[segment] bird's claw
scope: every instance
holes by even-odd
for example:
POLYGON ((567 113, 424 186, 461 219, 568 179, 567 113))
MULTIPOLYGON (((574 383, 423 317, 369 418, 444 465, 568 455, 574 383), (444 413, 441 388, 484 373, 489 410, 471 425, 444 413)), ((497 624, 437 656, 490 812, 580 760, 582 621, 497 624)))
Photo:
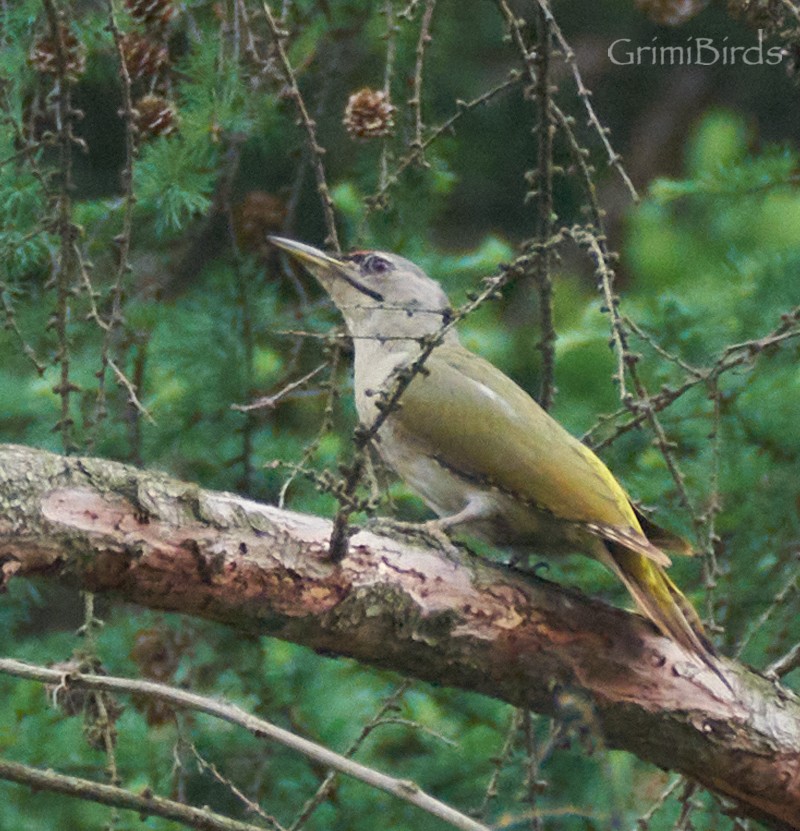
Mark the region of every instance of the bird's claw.
POLYGON ((369 530, 378 533, 386 533, 390 535, 398 535, 406 538, 418 540, 431 547, 435 547, 447 553, 455 547, 453 542, 437 520, 431 520, 419 523, 404 521, 383 517, 370 519, 366 525, 369 530))

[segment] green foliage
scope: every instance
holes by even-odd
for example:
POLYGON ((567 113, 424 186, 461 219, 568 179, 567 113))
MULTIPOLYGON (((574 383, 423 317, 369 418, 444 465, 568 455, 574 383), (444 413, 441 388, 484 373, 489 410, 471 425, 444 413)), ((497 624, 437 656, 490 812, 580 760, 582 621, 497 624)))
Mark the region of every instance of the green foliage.
MULTIPOLYGON (((732 116, 716 115, 700 125, 688 151, 695 164, 694 177, 674 188, 667 182, 655 183, 652 200, 634 217, 628 252, 646 295, 636 308, 638 322, 655 334, 661 347, 696 366, 711 366, 729 345, 767 334, 781 324, 781 316, 797 302, 795 277, 800 261, 795 244, 800 197, 791 184, 798 157, 793 152, 770 149, 755 158, 746 153, 745 132, 732 116), (681 265, 668 255, 660 259, 653 249, 662 250, 670 238, 683 254, 681 265), (736 164, 718 166, 719 155, 739 160, 736 164), (740 145, 732 146, 731 135, 740 136, 740 145), (713 151, 717 137, 722 145, 719 153, 713 151)), ((788 552, 800 530, 790 470, 800 455, 800 441, 789 416, 800 404, 796 358, 791 349, 764 353, 759 371, 728 373, 720 379, 722 418, 720 435, 722 512, 718 521, 726 543, 724 565, 732 599, 725 613, 730 635, 740 635, 770 601, 777 574, 785 581, 792 574, 788 552), (774 517, 781 517, 778 532, 774 517)), ((707 437, 713 426, 710 407, 701 389, 668 411, 681 446, 696 499, 702 504, 709 500, 714 450, 707 437)), ((637 477, 635 491, 654 501, 669 478, 656 458, 637 477)), ((652 377, 657 384, 676 384, 684 372, 659 360, 652 377)), ((779 616, 785 621, 797 612, 790 606, 779 616)))
POLYGON ((210 207, 215 178, 215 148, 207 141, 190 142, 167 137, 146 146, 136 167, 135 187, 140 209, 149 212, 154 219, 154 226, 157 234, 181 230, 190 220, 206 213, 210 207))

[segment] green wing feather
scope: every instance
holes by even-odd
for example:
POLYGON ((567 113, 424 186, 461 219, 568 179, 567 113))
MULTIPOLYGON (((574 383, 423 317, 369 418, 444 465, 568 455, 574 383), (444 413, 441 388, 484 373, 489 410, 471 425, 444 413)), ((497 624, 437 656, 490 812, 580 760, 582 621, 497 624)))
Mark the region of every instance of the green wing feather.
POLYGON ((435 450, 437 457, 451 468, 494 485, 567 521, 608 527, 623 532, 630 530, 644 539, 644 535, 626 493, 600 459, 543 410, 527 393, 490 363, 460 346, 442 345, 431 354, 425 364, 426 373, 418 375, 403 394, 397 418, 404 427, 435 450), (469 414, 469 428, 463 430, 465 412, 469 414))

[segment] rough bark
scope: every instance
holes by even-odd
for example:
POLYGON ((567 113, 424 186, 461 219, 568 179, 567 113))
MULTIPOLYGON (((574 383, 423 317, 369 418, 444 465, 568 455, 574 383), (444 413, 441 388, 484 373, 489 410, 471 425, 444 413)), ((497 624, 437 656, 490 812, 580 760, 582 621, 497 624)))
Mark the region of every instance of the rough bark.
POLYGON ((140 605, 201 616, 442 684, 479 692, 553 716, 578 704, 590 714, 606 746, 625 749, 661 767, 679 771, 733 801, 737 810, 781 828, 800 828, 800 704, 797 697, 741 665, 726 660, 720 665, 734 692, 694 657, 658 634, 642 618, 540 580, 453 550, 438 550, 361 531, 352 538, 347 559, 336 565, 326 559, 330 522, 253 502, 229 493, 210 492, 160 474, 98 459, 64 457, 23 447, 0 445, 0 581, 35 575, 71 580, 93 592, 109 592, 140 605))

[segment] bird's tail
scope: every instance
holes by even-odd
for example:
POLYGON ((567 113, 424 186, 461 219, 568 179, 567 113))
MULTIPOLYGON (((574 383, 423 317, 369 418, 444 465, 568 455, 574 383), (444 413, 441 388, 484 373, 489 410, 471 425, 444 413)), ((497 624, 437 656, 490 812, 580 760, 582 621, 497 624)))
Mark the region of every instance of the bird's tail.
POLYGON ((660 566, 636 552, 614 542, 608 542, 604 545, 609 557, 605 562, 621 579, 641 610, 657 627, 662 633, 698 656, 722 681, 730 690, 730 684, 723 675, 716 659, 717 653, 705 632, 702 622, 692 605, 660 566))

